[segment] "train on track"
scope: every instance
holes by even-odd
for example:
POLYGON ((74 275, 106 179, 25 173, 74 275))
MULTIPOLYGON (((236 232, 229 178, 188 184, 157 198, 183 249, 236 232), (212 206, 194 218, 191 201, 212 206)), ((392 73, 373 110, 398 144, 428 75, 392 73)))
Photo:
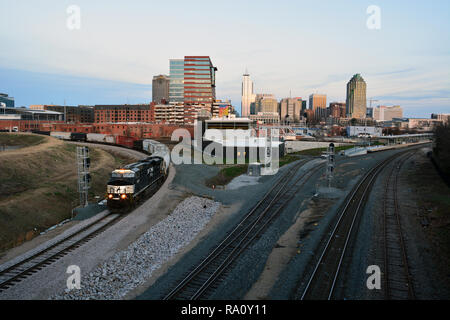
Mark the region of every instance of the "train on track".
POLYGON ((134 207, 140 200, 145 198, 153 187, 161 185, 168 176, 170 161, 170 150, 166 145, 157 141, 149 139, 136 139, 131 137, 110 135, 94 133, 58 132, 45 132, 37 131, 33 133, 39 134, 48 135, 62 140, 112 145, 133 149, 151 155, 149 157, 127 165, 117 169, 112 172, 106 188, 106 198, 108 208, 112 210, 130 208, 134 207))
POLYGON ((161 154, 166 151, 166 146, 154 140, 148 139, 140 139, 132 137, 116 135, 93 133, 67 132, 43 131, 34 130, 32 133, 51 136, 61 140, 93 143, 111 145, 116 145, 118 146, 136 150, 145 153, 151 154, 158 152, 161 154))
POLYGON ((142 141, 142 150, 151 154, 151 156, 134 163, 129 164, 112 172, 109 182, 107 184, 107 205, 110 210, 134 207, 138 201, 146 197, 153 187, 161 185, 167 177, 169 169, 170 159, 169 150, 167 146, 154 140, 146 139, 142 141))

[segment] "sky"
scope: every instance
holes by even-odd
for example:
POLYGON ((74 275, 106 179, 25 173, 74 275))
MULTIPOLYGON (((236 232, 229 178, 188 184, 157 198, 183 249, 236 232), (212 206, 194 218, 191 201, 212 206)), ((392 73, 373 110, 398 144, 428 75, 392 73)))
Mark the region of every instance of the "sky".
POLYGON ((450 1, 354 0, 289 1, 285 0, 169 1, 136 0, 131 1, 0 0, 0 91, 14 97, 17 106, 41 104, 87 105, 117 103, 147 103, 151 101, 151 82, 154 75, 169 73, 169 59, 182 58, 187 55, 208 55, 218 70, 216 74, 216 94, 218 99, 231 99, 233 105, 240 111, 242 73, 247 69, 254 83, 256 93, 272 93, 279 99, 291 96, 307 99, 311 93, 327 94, 327 102, 345 102, 346 84, 354 74, 360 73, 367 83, 368 106, 373 105, 402 105, 406 117, 429 117, 431 113, 450 113, 450 1), (367 21, 373 21, 373 12, 367 12, 368 7, 374 5, 380 9, 380 29, 368 29, 367 21), (80 9, 80 28, 72 30, 67 27, 68 20, 73 23, 73 12, 66 12, 72 4, 80 9))

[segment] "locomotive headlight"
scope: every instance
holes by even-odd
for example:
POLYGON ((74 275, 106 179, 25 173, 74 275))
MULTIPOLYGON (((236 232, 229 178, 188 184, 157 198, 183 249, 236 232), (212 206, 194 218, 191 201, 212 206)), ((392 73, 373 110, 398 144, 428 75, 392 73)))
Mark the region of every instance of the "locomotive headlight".
POLYGON ((109 194, 108 197, 110 199, 114 198, 113 197, 113 194, 109 194))
POLYGON ((126 194, 122 194, 121 197, 121 199, 126 199, 127 197, 127 195, 126 194))

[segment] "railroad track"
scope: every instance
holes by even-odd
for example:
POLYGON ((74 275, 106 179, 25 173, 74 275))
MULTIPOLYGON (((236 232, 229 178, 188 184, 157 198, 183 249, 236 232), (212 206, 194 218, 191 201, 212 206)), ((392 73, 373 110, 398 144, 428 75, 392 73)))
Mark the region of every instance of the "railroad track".
POLYGON ((207 297, 218 285, 218 281, 230 267, 235 260, 265 228, 290 201, 298 190, 324 165, 319 165, 296 178, 296 174, 299 168, 309 161, 302 161, 295 165, 277 181, 277 182, 245 217, 214 250, 193 270, 167 295, 164 298, 164 300, 174 299, 185 300, 193 300, 207 297))
POLYGON ((90 224, 44 249, 19 262, 0 271, 0 292, 4 291, 25 279, 31 275, 39 271, 90 240, 105 230, 121 218, 121 214, 109 214, 99 220, 90 224))
MULTIPOLYGON (((0 292, 4 291, 34 274, 63 257, 67 254, 83 245, 122 219, 127 214, 113 212, 109 212, 107 215, 100 219, 91 223, 86 226, 49 246, 10 266, 0 271, 0 292)), ((160 179, 156 179, 149 187, 152 193, 158 185, 160 179)))
POLYGON ((383 221, 384 239, 384 285, 385 297, 388 301, 389 299, 398 300, 415 299, 415 295, 413 282, 410 273, 405 243, 402 231, 399 203, 397 194, 398 184, 398 178, 400 170, 405 161, 413 154, 408 153, 394 164, 391 169, 386 180, 385 189, 383 200, 383 213, 384 217, 383 221))
POLYGON ((325 241, 317 261, 313 266, 312 272, 304 278, 301 293, 299 297, 302 300, 332 300, 338 278, 341 271, 343 260, 350 242, 350 238, 355 227, 358 215, 363 209, 366 200, 369 195, 372 186, 379 173, 393 160, 412 150, 407 150, 391 156, 374 166, 359 182, 352 190, 338 215, 337 221, 325 241))

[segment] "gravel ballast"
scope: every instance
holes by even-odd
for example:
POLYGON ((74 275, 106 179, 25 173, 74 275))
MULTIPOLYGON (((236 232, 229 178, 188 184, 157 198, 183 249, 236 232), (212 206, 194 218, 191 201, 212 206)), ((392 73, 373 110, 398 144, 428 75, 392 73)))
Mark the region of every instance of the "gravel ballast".
POLYGON ((191 242, 206 225, 218 210, 221 204, 209 199, 192 196, 181 202, 169 216, 152 227, 124 250, 115 254, 88 274, 81 277, 81 289, 75 289, 55 295, 51 299, 121 299, 130 291, 143 283, 151 276, 153 272, 160 267, 184 247, 191 242))

